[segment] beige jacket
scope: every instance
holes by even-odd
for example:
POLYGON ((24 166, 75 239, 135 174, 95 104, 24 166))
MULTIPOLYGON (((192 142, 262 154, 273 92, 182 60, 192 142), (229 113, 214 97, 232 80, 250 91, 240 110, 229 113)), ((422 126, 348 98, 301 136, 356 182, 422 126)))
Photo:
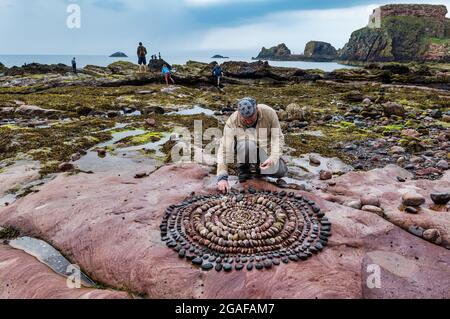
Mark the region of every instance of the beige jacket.
POLYGON ((228 176, 228 164, 236 163, 235 148, 235 136, 237 141, 242 141, 247 138, 258 143, 259 147, 265 150, 271 160, 275 163, 279 161, 282 155, 282 151, 284 146, 284 136, 280 127, 278 116, 274 109, 264 104, 258 104, 258 120, 256 130, 252 129, 245 129, 240 120, 240 116, 238 112, 233 113, 225 125, 224 132, 218 151, 218 164, 217 176, 228 176))

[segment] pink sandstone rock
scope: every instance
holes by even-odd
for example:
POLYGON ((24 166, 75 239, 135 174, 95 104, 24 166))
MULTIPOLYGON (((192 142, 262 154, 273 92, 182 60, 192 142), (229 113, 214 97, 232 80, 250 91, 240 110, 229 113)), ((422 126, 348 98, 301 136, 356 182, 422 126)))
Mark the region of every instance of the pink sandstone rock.
POLYGON ((109 290, 90 289, 86 288, 76 289, 71 289, 67 287, 66 278, 59 275, 33 257, 21 251, 12 248, 4 244, 0 244, 0 299, 98 299, 118 299, 131 298, 126 292, 117 292, 109 290))
MULTIPOLYGON (((94 280, 112 287, 143 294, 150 298, 329 298, 450 298, 450 251, 414 236, 372 213, 360 211, 323 200, 319 196, 305 192, 297 192, 317 202, 333 224, 329 245, 323 252, 307 261, 280 266, 268 271, 218 273, 214 271, 203 272, 181 259, 160 240, 159 225, 166 207, 180 202, 192 193, 207 194, 214 192, 214 177, 208 175, 209 169, 194 165, 169 166, 161 168, 145 179, 137 180, 131 177, 110 176, 102 174, 66 176, 61 175, 41 188, 40 192, 27 196, 8 208, 0 208, 0 224, 11 225, 20 228, 25 234, 42 238, 59 250, 94 280), (368 265, 378 263, 381 270, 381 289, 368 289, 365 284, 368 274, 368 265)), ((350 178, 354 183, 347 190, 347 195, 355 189, 355 198, 359 198, 359 178, 366 178, 355 175, 350 178)), ((386 172, 368 173, 368 179, 375 189, 377 173, 380 179, 386 179, 386 172)), ((275 186, 259 181, 251 181, 247 186, 252 185, 269 190, 276 190, 275 186)), ((388 198, 380 197, 384 207, 391 207, 398 202, 386 204, 388 198)), ((380 196, 387 189, 383 189, 377 194, 374 189, 369 192, 380 196)))

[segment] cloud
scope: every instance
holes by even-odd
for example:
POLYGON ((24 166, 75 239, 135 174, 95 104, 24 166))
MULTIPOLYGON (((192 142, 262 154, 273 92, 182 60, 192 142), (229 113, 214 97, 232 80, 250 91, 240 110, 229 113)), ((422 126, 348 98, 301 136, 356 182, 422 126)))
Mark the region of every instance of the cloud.
MULTIPOLYGON (((265 15, 254 20, 237 26, 211 28, 196 38, 199 50, 238 50, 255 51, 255 55, 262 46, 270 47, 283 42, 295 53, 302 53, 307 42, 313 40, 329 42, 337 48, 343 47, 350 37, 352 32, 367 25, 370 13, 383 2, 369 5, 357 6, 347 8, 286 11, 265 15)), ((430 0, 426 3, 437 4, 443 4, 450 8, 450 0, 436 1, 430 0)), ((398 0, 397 3, 420 3, 420 0, 410 0, 404 1, 398 0)))

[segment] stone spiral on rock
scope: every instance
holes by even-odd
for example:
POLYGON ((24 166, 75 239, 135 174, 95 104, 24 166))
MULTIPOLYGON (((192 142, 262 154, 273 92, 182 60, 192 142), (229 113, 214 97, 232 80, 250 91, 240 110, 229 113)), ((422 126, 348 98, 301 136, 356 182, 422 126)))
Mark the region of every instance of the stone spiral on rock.
POLYGON ((245 268, 249 271, 254 270, 269 269, 280 264, 305 260, 323 250, 328 242, 328 238, 331 234, 331 224, 322 212, 315 202, 293 193, 261 191, 250 189, 248 193, 236 193, 225 196, 221 195, 197 196, 186 199, 182 204, 170 206, 166 211, 160 227, 161 233, 161 238, 167 246, 177 252, 180 258, 185 258, 204 270, 229 271, 234 269, 238 271, 245 268))

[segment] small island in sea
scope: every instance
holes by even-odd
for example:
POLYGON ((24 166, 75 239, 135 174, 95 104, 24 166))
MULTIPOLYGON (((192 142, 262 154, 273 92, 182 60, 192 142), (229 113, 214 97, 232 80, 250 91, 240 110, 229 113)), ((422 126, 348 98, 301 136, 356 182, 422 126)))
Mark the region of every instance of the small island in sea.
POLYGON ((218 54, 216 55, 215 55, 211 58, 216 59, 229 59, 229 57, 226 57, 218 54))
POLYGON ((111 55, 109 56, 112 57, 128 57, 125 53, 121 52, 118 52, 114 53, 111 55))

